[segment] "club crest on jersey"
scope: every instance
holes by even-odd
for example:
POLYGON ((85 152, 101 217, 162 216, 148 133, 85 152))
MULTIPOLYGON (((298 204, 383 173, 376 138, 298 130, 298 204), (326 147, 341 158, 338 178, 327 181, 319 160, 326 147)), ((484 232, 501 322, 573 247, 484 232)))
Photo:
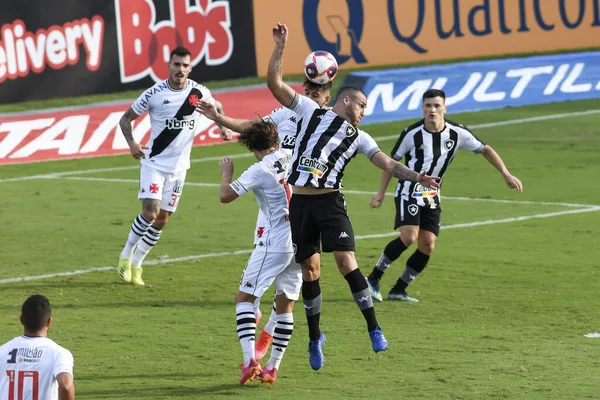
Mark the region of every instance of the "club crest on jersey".
POLYGON ((355 133, 356 135, 357 129, 351 125, 347 125, 345 133, 346 137, 352 137, 355 133))
POLYGON ((448 151, 452 150, 455 144, 455 141, 451 139, 446 139, 444 143, 446 150, 448 151))
POLYGON ((324 164, 319 161, 319 160, 302 156, 301 155, 297 169, 297 171, 304 172, 308 172, 313 174, 320 178, 327 172, 329 168, 324 164))
POLYGON ((418 210, 418 206, 414 204, 410 204, 408 207, 408 211, 410 215, 415 216, 417 214, 418 210))
POLYGON ((197 107, 197 106, 199 102, 199 97, 195 94, 191 94, 188 98, 189 104, 195 107, 197 107))

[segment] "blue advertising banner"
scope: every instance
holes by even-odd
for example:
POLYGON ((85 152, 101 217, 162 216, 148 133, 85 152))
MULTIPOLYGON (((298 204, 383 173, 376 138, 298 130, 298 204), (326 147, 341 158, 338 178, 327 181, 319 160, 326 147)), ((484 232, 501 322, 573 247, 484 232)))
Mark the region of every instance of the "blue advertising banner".
POLYGON ((446 91, 448 111, 452 113, 502 108, 510 106, 521 106, 600 97, 600 52, 584 52, 558 55, 471 62, 370 72, 357 72, 348 74, 343 84, 360 87, 367 94, 368 106, 362 123, 375 123, 421 117, 422 93, 431 88, 441 89, 446 91))

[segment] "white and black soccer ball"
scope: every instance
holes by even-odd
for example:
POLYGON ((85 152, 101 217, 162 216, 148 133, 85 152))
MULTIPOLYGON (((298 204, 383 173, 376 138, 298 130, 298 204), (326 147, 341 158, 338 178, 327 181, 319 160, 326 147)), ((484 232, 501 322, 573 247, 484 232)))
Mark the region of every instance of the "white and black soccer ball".
POLYGON ((324 51, 314 51, 306 57, 304 65, 304 71, 307 78, 312 82, 318 84, 326 84, 334 79, 338 71, 338 65, 334 56, 328 52, 324 51))

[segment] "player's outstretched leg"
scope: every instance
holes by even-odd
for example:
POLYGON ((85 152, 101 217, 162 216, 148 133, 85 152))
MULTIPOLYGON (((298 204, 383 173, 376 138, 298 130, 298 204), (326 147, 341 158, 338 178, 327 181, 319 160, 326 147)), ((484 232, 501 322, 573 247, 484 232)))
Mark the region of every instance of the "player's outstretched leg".
POLYGON ((144 285, 144 281, 142 279, 142 274, 143 270, 141 266, 142 262, 150 251, 156 244, 160 238, 162 230, 153 225, 148 228, 148 230, 137 246, 132 256, 131 262, 132 268, 132 276, 131 283, 142 286, 144 285))
MULTIPOLYGON (((261 360, 267 352, 270 345, 272 341, 277 322, 277 316, 275 300, 274 298, 273 307, 269 319, 262 330, 260 335, 256 343, 255 353, 256 355, 256 360, 261 360)), ((255 304, 255 312, 256 310, 256 302, 255 304)), ((257 326, 258 324, 258 316, 257 318, 257 326)))
POLYGON ((237 332, 243 354, 244 362, 242 368, 242 375, 239 382, 242 386, 254 379, 261 369, 259 363, 255 360, 254 345, 256 329, 256 316, 255 318, 253 303, 247 302, 241 302, 236 305, 236 318, 237 332))
POLYGON ((292 335, 294 326, 293 314, 292 312, 279 314, 277 316, 277 320, 272 343, 270 358, 258 378, 263 382, 272 384, 276 381, 277 372, 292 335))
POLYGON ((303 300, 309 331, 309 341, 308 348, 310 365, 313 370, 318 370, 323 366, 324 358, 322 348, 325 342, 325 336, 320 330, 320 316, 322 301, 321 291, 318 279, 311 281, 303 280, 302 291, 303 300))

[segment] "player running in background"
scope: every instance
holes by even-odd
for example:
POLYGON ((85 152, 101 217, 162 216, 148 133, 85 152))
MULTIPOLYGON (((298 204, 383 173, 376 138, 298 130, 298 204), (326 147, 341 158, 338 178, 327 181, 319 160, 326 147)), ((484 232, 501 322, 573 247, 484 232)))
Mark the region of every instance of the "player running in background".
MULTIPOLYGON (((195 132, 200 115, 195 111, 199 101, 203 100, 214 103, 211 93, 207 88, 187 78, 192 69, 189 49, 178 47, 171 52, 169 64, 169 78, 156 84, 141 95, 124 114, 120 121, 120 126, 134 158, 141 159, 139 199, 142 203, 142 211, 134 220, 126 243, 119 257, 118 266, 120 278, 136 285, 144 285, 141 265, 145 257, 157 242, 171 214, 176 211, 182 193, 187 170, 190 166, 190 155, 195 132), (151 123, 151 136, 146 146, 139 145, 132 136, 132 121, 148 111, 151 123)), ((220 126, 222 139, 231 140, 231 131, 220 126)))
MULTIPOLYGON (((510 174, 500 157, 491 146, 487 145, 480 140, 465 126, 445 119, 445 94, 442 90, 430 89, 424 93, 422 111, 425 118, 406 128, 401 134, 391 153, 392 159, 401 160, 404 156, 406 166, 416 172, 427 171, 427 174, 438 176, 442 179, 447 168, 455 156, 459 148, 479 153, 502 174, 504 180, 508 187, 521 193, 522 185, 519 179, 510 174)), ((396 213, 394 229, 400 228, 400 236, 388 243, 367 280, 372 298, 382 301, 379 283, 385 271, 410 246, 417 240, 417 249, 408 259, 404 271, 388 295, 388 299, 415 302, 419 301, 406 293, 406 288, 425 268, 433 251, 440 228, 440 190, 404 180, 399 180, 395 193, 396 213)), ((392 175, 383 171, 379 190, 373 197, 370 204, 371 208, 379 208, 383 202, 386 190, 392 175)))
POLYGON ((322 302, 320 283, 320 251, 332 252, 339 270, 347 281, 353 296, 366 321, 372 348, 376 352, 387 350, 388 344, 379 326, 367 284, 358 267, 355 256, 354 232, 346 210, 344 197, 341 191, 343 174, 346 166, 355 155, 362 153, 375 165, 399 178, 436 187, 436 178, 416 173, 382 153, 371 136, 357 127, 363 116, 367 103, 366 95, 359 89, 351 87, 341 88, 333 109, 324 109, 296 92, 282 80, 283 70, 283 57, 288 36, 287 26, 278 23, 273 29, 275 47, 268 66, 267 85, 276 99, 284 106, 295 112, 302 123, 299 129, 287 177, 288 183, 294 186, 290 207, 290 219, 293 242, 297 248, 296 260, 301 263, 303 276, 302 292, 309 330, 309 359, 311 367, 316 370, 322 367, 324 359, 322 349, 326 336, 320 331, 320 314, 322 302))
POLYGON ((49 328, 52 322, 51 311, 51 306, 47 298, 41 295, 32 295, 22 305, 20 320, 25 329, 23 335, 19 336, 0 346, 0 399, 16 399, 73 400, 75 396, 75 390, 73 380, 73 367, 74 361, 71 352, 57 344, 47 337, 49 328))
MULTIPOLYGON (((295 112, 285 107, 281 107, 274 110, 268 115, 263 118, 260 117, 254 120, 242 119, 236 119, 218 112, 215 106, 207 102, 200 101, 199 111, 213 121, 236 132, 244 132, 252 127, 254 123, 265 120, 274 123, 277 128, 279 139, 279 149, 287 155, 291 156, 294 148, 298 125, 301 124, 295 112)), ((259 361, 266 353, 272 340, 276 324, 276 306, 275 301, 268 321, 263 328, 259 337, 256 343, 256 360, 259 361)), ((304 95, 317 103, 319 107, 323 107, 327 105, 331 99, 331 91, 332 83, 322 84, 317 84, 312 82, 307 79, 303 84, 304 88, 304 95)), ((262 314, 259 307, 260 303, 259 297, 255 303, 255 312, 258 320, 262 314)))
POLYGON ((220 201, 227 204, 251 190, 260 206, 254 238, 254 249, 241 277, 239 289, 236 295, 236 310, 237 332, 242 349, 244 360, 240 384, 244 385, 256 377, 265 382, 274 384, 281 361, 293 332, 293 302, 298 299, 302 282, 300 266, 295 262, 289 220, 289 199, 290 193, 284 178, 290 157, 278 148, 278 134, 275 125, 269 122, 255 122, 239 136, 239 142, 253 152, 258 161, 247 169, 238 179, 232 182, 234 169, 232 159, 226 158, 221 161, 222 181, 220 187, 220 201), (270 358, 262 370, 255 356, 256 317, 254 304, 274 282, 275 286, 276 321, 270 358))

